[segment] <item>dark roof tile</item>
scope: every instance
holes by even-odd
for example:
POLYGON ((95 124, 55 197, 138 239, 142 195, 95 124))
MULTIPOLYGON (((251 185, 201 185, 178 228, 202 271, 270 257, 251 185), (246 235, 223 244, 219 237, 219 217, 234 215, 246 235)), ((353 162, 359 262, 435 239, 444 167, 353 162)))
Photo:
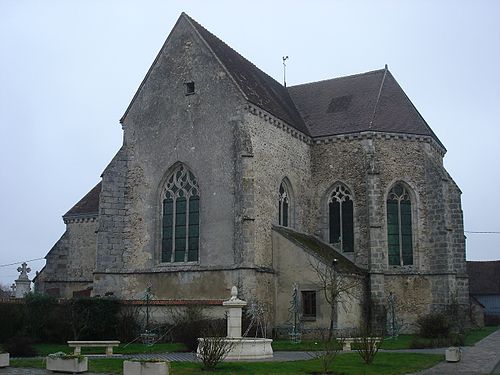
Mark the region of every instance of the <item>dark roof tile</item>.
POLYGON ((191 23, 206 42, 217 57, 226 68, 249 101, 274 115, 305 134, 310 135, 286 88, 281 84, 258 68, 202 26, 187 15, 183 14, 191 23))
POLYGON ((335 259, 337 259, 337 266, 342 273, 366 274, 366 271, 354 264, 354 263, 339 252, 332 246, 311 235, 294 231, 292 229, 279 226, 273 226, 274 230, 301 247, 309 251, 318 257, 324 262, 330 264, 335 259))
POLYGON ((469 278, 469 288, 470 294, 500 294, 500 259, 495 261, 467 261, 467 271, 469 278))
POLYGON ((102 183, 100 182, 92 189, 79 201, 62 217, 65 218, 98 214, 99 208, 99 200, 101 189, 102 183))
POLYGON ((316 137, 353 133, 365 131, 386 132, 432 136, 440 146, 445 148, 413 105, 387 68, 365 73, 289 87, 288 90, 295 104, 309 129, 311 136, 316 137))

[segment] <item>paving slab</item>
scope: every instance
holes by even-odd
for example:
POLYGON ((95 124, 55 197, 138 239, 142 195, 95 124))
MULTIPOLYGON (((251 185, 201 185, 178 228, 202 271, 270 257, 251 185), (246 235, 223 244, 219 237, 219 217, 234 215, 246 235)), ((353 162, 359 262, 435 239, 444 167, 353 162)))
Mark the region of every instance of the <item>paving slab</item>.
POLYGON ((432 368, 417 373, 414 375, 450 375, 454 374, 461 375, 480 375, 497 373, 498 365, 500 361, 500 329, 492 334, 475 344, 475 346, 462 348, 462 357, 460 362, 453 363, 449 362, 442 362, 432 368))

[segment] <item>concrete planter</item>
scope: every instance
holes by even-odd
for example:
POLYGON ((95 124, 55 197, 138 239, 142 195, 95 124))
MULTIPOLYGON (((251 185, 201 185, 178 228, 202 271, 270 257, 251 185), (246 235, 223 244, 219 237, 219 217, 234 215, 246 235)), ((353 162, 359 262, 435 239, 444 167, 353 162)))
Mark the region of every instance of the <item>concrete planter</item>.
POLYGON ((49 355, 46 359, 46 369, 52 371, 61 372, 78 373, 82 373, 88 371, 88 361, 87 357, 79 358, 49 357, 49 355))
POLYGON ((451 347, 445 350, 445 357, 447 362, 459 362, 461 358, 461 352, 460 348, 456 347, 451 347))
POLYGON ((0 368, 9 366, 10 364, 10 358, 9 353, 0 353, 0 368))
POLYGON ((124 361, 123 366, 123 375, 169 375, 169 362, 165 361, 157 362, 148 362, 136 361, 130 360, 132 361, 124 361))

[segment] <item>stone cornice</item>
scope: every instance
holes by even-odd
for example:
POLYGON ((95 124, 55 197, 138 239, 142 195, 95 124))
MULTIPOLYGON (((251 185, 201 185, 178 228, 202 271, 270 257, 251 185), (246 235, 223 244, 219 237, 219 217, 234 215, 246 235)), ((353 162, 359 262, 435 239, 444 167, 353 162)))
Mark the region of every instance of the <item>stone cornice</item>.
POLYGON ((94 222, 98 220, 99 213, 95 212, 96 213, 83 214, 79 215, 65 216, 63 217, 63 221, 65 224, 74 223, 94 222))
POLYGON ((249 103, 244 108, 251 114, 260 117, 265 121, 278 128, 310 145, 315 145, 354 140, 373 139, 395 139, 411 141, 418 141, 427 143, 442 157, 444 157, 446 150, 438 144, 433 137, 426 135, 421 135, 401 133, 387 132, 363 131, 361 132, 315 137, 308 136, 287 123, 259 107, 249 103))
POLYGON ((312 144, 312 138, 298 130, 284 121, 273 115, 261 108, 252 104, 248 103, 244 108, 251 114, 261 118, 268 122, 277 128, 282 130, 295 138, 301 140, 307 144, 312 144))
POLYGON ((364 131, 362 132, 334 135, 313 138, 313 144, 326 144, 336 142, 369 139, 388 139, 386 140, 395 139, 409 141, 418 141, 430 144, 434 151, 438 153, 442 157, 444 157, 446 150, 441 147, 431 136, 411 134, 385 132, 364 131))

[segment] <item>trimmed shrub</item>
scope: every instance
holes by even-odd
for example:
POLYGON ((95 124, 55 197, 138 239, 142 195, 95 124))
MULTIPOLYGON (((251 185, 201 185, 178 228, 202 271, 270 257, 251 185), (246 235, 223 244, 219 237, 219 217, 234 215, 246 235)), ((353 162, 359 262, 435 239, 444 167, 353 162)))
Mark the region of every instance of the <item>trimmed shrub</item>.
POLYGON ((115 339, 118 335, 118 326, 119 320, 120 304, 118 300, 109 298, 76 298, 68 301, 66 305, 71 318, 70 323, 73 339, 78 340, 106 340, 115 339))
POLYGON ((9 353, 11 357, 32 357, 36 356, 36 352, 33 346, 33 341, 30 337, 24 336, 14 336, 5 342, 4 346, 4 350, 9 353))
POLYGON ((28 293, 25 298, 26 314, 25 325, 27 335, 35 339, 46 342, 64 342, 70 338, 69 329, 69 319, 64 305, 58 303, 56 299, 46 295, 34 293, 28 293))
POLYGON ((16 303, 0 303, 0 342, 4 342, 18 334, 22 334, 24 330, 24 326, 26 310, 24 304, 16 303))
POLYGON ((434 314, 430 314, 420 318, 417 322, 420 328, 420 336, 426 338, 438 338, 449 337, 450 333, 450 323, 448 318, 444 314, 436 313, 434 314))
POLYGON ((174 317, 174 327, 172 331, 172 335, 174 342, 178 342, 183 343, 187 347, 189 351, 196 351, 198 344, 198 338, 202 336, 202 331, 205 325, 206 321, 202 313, 202 308, 198 306, 188 306, 183 313, 177 313, 174 317))

